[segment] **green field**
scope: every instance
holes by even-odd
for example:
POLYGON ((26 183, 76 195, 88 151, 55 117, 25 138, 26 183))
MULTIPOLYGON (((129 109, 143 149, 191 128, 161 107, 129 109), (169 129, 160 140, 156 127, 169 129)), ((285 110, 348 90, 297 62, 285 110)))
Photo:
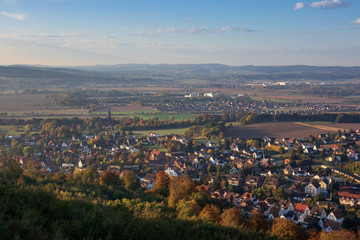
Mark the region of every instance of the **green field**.
POLYGON ((152 117, 158 118, 160 120, 169 120, 170 116, 173 116, 175 121, 187 120, 188 118, 193 120, 196 115, 192 114, 151 114, 147 115, 145 114, 143 115, 133 115, 144 119, 145 120, 150 119, 152 117))
POLYGON ((160 135, 169 135, 171 134, 184 135, 188 128, 180 128, 176 129, 161 129, 149 130, 137 131, 133 131, 134 135, 149 135, 149 133, 156 133, 160 135))
MULTIPOLYGON (((132 117, 136 116, 145 120, 147 120, 151 118, 152 117, 157 118, 160 120, 169 120, 170 116, 173 116, 175 121, 179 121, 183 120, 192 119, 197 115, 195 114, 158 114, 161 112, 157 111, 123 111, 121 112, 111 112, 112 116, 117 117, 123 117, 127 116, 128 117, 132 117)), ((91 114, 104 116, 107 115, 107 112, 91 112, 91 114)))
MULTIPOLYGON (((159 111, 155 110, 150 110, 148 111, 111 111, 111 114, 114 115, 130 115, 141 114, 139 115, 154 114, 159 113, 159 111)), ((91 112, 91 114, 100 115, 107 115, 108 113, 109 112, 95 111, 93 112, 91 112)))
POLYGON ((240 126, 244 125, 239 122, 228 122, 224 125, 227 127, 230 126, 231 123, 233 127, 240 126))
POLYGON ((168 150, 165 148, 161 146, 157 145, 150 145, 146 146, 143 146, 143 149, 146 150, 151 150, 156 149, 163 152, 167 152, 168 150))
POLYGON ((3 133, 6 134, 13 135, 17 136, 22 134, 24 133, 23 126, 9 125, 0 125, 0 133, 3 134, 3 133))

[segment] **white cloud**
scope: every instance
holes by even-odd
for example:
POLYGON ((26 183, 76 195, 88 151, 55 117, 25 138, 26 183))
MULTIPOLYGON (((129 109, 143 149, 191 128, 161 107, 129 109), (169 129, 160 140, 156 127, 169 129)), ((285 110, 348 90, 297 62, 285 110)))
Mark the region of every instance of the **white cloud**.
POLYGON ((300 3, 296 3, 296 5, 294 7, 295 10, 298 10, 306 7, 306 4, 302 2, 298 2, 300 3))
POLYGON ((333 9, 349 7, 352 5, 348 2, 337 0, 323 0, 325 1, 313 2, 308 4, 301 2, 296 3, 296 4, 294 7, 295 10, 299 10, 305 8, 305 7, 309 7, 315 9, 333 9))
POLYGON ((43 47, 56 48, 70 49, 83 50, 92 50, 97 49, 110 50, 117 47, 118 42, 114 39, 106 35, 100 34, 96 32, 71 32, 69 33, 54 33, 56 34, 48 33, 30 33, 16 34, 18 33, 4 34, 0 35, 0 40, 5 41, 10 44, 20 44, 21 46, 32 47, 39 46, 43 47))
POLYGON ((220 29, 211 29, 204 26, 200 27, 182 28, 160 28, 155 31, 141 32, 130 34, 130 36, 137 36, 156 35, 177 34, 199 34, 206 33, 210 34, 221 33, 226 33, 235 32, 233 33, 239 32, 237 33, 244 32, 253 32, 254 30, 249 29, 245 28, 235 27, 225 26, 220 29))
POLYGON ((4 0, 5 3, 10 4, 16 4, 19 2, 16 0, 4 0))
POLYGON ((360 24, 360 18, 357 19, 357 20, 350 22, 352 24, 360 24))
POLYGON ((11 13, 3 11, 0 11, 0 14, 4 16, 9 17, 16 20, 20 20, 21 21, 26 20, 26 15, 19 13, 11 13))

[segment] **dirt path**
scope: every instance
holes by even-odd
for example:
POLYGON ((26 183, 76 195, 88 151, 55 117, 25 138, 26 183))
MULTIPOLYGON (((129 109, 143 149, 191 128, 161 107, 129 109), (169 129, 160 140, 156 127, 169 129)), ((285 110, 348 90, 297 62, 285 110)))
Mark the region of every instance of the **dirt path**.
POLYGON ((332 127, 320 125, 313 125, 307 124, 300 122, 296 122, 294 123, 300 125, 304 126, 311 127, 322 130, 331 131, 335 131, 335 132, 339 130, 340 128, 340 130, 344 130, 349 131, 349 129, 345 129, 341 128, 332 127))

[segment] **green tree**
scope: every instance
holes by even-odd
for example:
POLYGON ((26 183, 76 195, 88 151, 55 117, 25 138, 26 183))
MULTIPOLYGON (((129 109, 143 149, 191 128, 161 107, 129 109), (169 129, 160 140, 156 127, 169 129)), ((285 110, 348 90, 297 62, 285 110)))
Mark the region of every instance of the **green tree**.
POLYGON ((23 153, 25 157, 30 157, 33 152, 33 148, 29 146, 25 147, 24 146, 23 153))
POLYGON ((187 201, 183 199, 179 201, 176 207, 176 209, 178 212, 178 218, 183 219, 190 219, 194 218, 198 215, 201 210, 201 208, 198 204, 196 200, 192 199, 192 200, 187 201))

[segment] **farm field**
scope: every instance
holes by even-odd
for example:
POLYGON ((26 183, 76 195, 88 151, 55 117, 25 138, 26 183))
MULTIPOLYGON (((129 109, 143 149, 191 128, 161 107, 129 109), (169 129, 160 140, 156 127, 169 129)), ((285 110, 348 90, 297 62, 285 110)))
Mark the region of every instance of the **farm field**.
POLYGON ((169 120, 170 117, 173 116, 175 121, 180 121, 189 119, 193 119, 196 115, 190 114, 143 114, 141 115, 133 115, 130 117, 136 116, 144 119, 145 120, 146 120, 152 117, 158 118, 160 120, 169 120))
POLYGON ((271 123, 260 123, 242 126, 238 126, 225 131, 225 137, 242 138, 246 138, 251 137, 258 138, 267 136, 268 137, 307 137, 311 135, 316 135, 331 132, 335 132, 339 129, 356 129, 360 128, 360 124, 339 124, 329 123, 323 126, 328 128, 320 129, 319 127, 320 125, 313 125, 301 124, 293 122, 273 122, 271 123))
POLYGON ((174 114, 166 113, 162 113, 156 109, 152 107, 146 106, 121 106, 112 105, 108 106, 105 106, 101 108, 95 109, 95 110, 91 112, 91 114, 98 115, 102 115, 104 116, 108 114, 109 107, 110 109, 111 113, 114 117, 119 116, 125 116, 132 117, 136 116, 146 120, 152 117, 156 117, 160 120, 169 120, 170 116, 173 116, 175 121, 179 121, 188 119, 193 119, 195 115, 193 114, 180 114, 172 113, 174 114))
POLYGON ((2 133, 10 135, 16 136, 20 135, 24 133, 24 129, 23 126, 11 125, 0 125, 0 133, 2 133))
POLYGON ((92 111, 92 113, 97 114, 107 114, 110 107, 110 111, 114 114, 129 114, 148 113, 154 113, 159 112, 159 111, 149 106, 128 106, 114 105, 110 105, 108 106, 104 106, 100 108, 98 108, 92 111))
POLYGON ((155 133, 161 135, 168 135, 173 134, 184 135, 188 128, 180 128, 176 129, 160 129, 150 130, 134 131, 132 132, 136 135, 149 135, 149 133, 155 133))
POLYGON ((46 98, 47 94, 5 94, 0 96, 0 113, 6 113, 10 117, 38 117, 51 116, 62 117, 85 116, 89 116, 88 109, 75 108, 65 107, 57 107, 51 106, 52 102, 52 98, 46 98))

